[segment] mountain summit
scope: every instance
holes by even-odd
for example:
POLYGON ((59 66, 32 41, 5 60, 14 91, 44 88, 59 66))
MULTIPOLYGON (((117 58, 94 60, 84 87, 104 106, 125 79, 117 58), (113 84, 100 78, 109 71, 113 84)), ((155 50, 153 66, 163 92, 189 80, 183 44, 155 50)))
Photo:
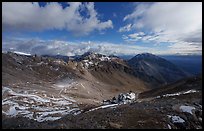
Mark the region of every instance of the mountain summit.
POLYGON ((139 54, 134 57, 128 61, 129 66, 133 68, 134 70, 134 74, 138 77, 146 81, 152 85, 154 85, 165 84, 170 83, 188 76, 189 74, 185 72, 181 69, 172 63, 162 58, 152 54, 148 53, 142 53, 144 54, 139 54))

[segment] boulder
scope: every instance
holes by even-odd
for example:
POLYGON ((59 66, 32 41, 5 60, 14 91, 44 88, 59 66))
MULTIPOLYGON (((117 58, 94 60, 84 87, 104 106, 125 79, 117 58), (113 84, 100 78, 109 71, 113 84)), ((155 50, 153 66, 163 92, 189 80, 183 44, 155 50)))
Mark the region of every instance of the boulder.
POLYGON ((114 97, 110 100, 105 100, 104 99, 103 104, 123 104, 130 103, 134 101, 135 101, 138 96, 139 95, 137 95, 134 93, 130 91, 129 93, 121 93, 116 97, 114 97))

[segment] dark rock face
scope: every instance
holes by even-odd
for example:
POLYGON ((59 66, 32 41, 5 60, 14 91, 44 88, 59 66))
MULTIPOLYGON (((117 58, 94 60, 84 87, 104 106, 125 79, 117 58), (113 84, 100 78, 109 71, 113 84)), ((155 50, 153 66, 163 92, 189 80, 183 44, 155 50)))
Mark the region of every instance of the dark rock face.
POLYGON ((48 55, 43 55, 43 57, 53 58, 56 59, 60 59, 66 62, 68 62, 70 58, 69 56, 57 55, 50 56, 48 55))
POLYGON ((189 74, 185 72, 181 69, 176 66, 172 63, 164 59, 152 54, 146 53, 142 54, 139 54, 134 57, 128 61, 128 64, 133 68, 135 76, 136 76, 150 83, 151 83, 151 85, 157 86, 157 85, 170 83, 183 78, 189 76, 189 74))

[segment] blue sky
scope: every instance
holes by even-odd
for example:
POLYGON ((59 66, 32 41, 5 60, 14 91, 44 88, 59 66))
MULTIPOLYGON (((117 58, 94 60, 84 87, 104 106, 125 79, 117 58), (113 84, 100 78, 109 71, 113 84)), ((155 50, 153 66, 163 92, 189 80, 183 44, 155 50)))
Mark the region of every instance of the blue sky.
POLYGON ((202 3, 181 3, 177 2, 165 3, 155 2, 157 3, 139 2, 108 2, 82 3, 76 2, 66 3, 62 2, 58 3, 34 3, 28 2, 26 3, 4 2, 2 6, 2 38, 3 36, 2 43, 3 51, 19 51, 34 54, 46 54, 77 55, 89 51, 93 51, 104 54, 127 55, 134 55, 139 53, 148 52, 155 54, 202 54, 202 3))

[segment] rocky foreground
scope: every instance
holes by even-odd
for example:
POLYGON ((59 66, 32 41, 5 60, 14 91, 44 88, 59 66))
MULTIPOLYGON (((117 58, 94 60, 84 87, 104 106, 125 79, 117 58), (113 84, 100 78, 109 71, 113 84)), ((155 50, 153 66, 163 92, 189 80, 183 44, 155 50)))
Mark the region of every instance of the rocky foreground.
POLYGON ((52 129, 56 128, 61 129, 74 129, 78 128, 83 129, 87 128, 91 129, 96 128, 110 129, 119 128, 134 128, 141 129, 139 128, 145 129, 149 128, 164 129, 202 129, 202 94, 203 93, 200 91, 178 95, 170 96, 159 98, 150 98, 138 99, 138 101, 132 103, 124 104, 120 105, 110 106, 106 108, 99 108, 92 111, 88 111, 94 108, 93 106, 83 106, 84 112, 77 115, 67 115, 60 119, 55 121, 49 121, 39 122, 26 118, 20 117, 16 117, 10 118, 4 115, 3 114, 2 122, 3 128, 22 128, 26 129, 37 128, 47 128, 52 129))

